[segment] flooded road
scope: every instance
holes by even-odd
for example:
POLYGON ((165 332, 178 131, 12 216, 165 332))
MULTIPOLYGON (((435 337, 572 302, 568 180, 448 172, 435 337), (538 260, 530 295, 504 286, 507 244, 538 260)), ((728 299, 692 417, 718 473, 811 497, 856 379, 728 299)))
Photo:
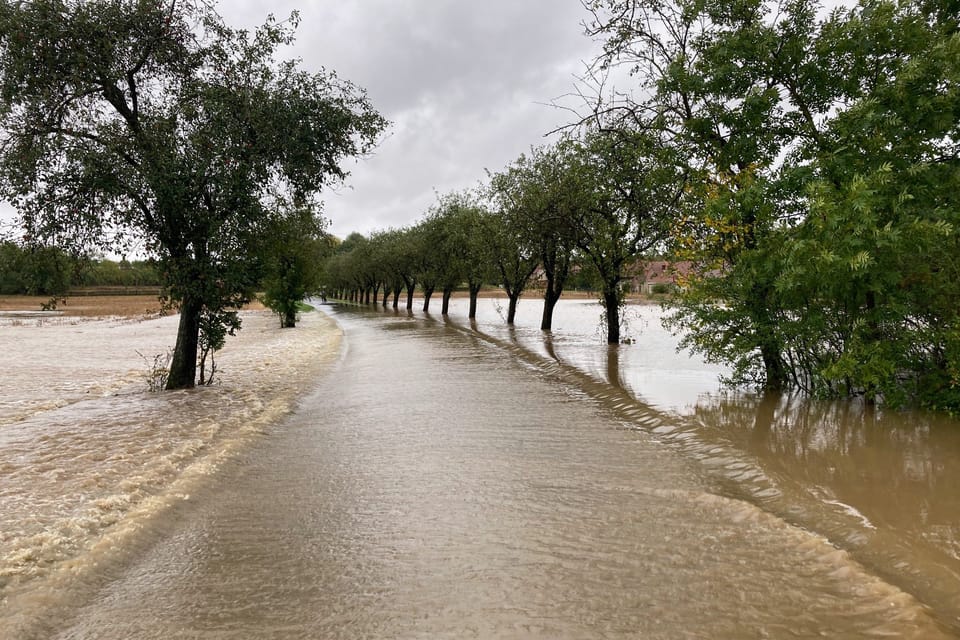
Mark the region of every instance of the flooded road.
MULTIPOLYGON (((946 562, 958 512, 926 507, 926 523, 913 526, 935 532, 928 546, 909 546, 901 524, 925 508, 913 501, 889 521, 858 505, 856 491, 870 495, 872 480, 887 501, 909 500, 901 463, 872 452, 868 445, 876 421, 861 429, 834 428, 828 411, 797 423, 787 400, 771 404, 715 394, 717 370, 643 343, 659 329, 650 325, 627 348, 607 349, 590 337, 592 319, 556 331, 549 341, 524 324, 510 331, 498 323, 494 306, 473 327, 460 314, 448 323, 438 316, 336 308, 331 311, 345 333, 340 361, 299 404, 294 414, 269 429, 264 437, 143 530, 121 560, 90 569, 82 587, 26 617, 16 636, 62 638, 638 638, 951 637, 953 566, 946 562), (874 463, 855 491, 856 468, 874 463)), ((952 478, 932 472, 954 460, 931 459, 923 440, 936 429, 928 425, 899 443, 912 452, 920 477, 938 483, 952 478)), ((571 304, 568 317, 595 310, 571 304)), ((932 499, 954 495, 947 486, 932 499)))

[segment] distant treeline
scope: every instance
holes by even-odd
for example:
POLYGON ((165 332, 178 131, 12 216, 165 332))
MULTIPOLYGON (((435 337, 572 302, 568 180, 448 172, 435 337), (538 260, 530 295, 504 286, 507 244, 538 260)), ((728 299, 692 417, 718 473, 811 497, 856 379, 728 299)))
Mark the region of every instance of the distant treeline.
POLYGON ((134 287, 161 286, 161 275, 151 261, 117 261, 73 255, 59 248, 48 246, 27 246, 12 242, 0 242, 0 295, 62 295, 74 287, 125 286, 134 287))

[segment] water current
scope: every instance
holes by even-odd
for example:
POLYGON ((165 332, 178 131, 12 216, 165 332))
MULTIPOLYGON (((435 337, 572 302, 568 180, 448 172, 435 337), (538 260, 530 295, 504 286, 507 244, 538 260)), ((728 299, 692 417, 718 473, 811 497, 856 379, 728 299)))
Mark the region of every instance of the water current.
MULTIPOLYGON (((4 399, 0 437, 0 638, 635 638, 956 637, 960 628, 960 423, 931 415, 720 392, 721 369, 674 352, 675 339, 660 329, 658 308, 630 307, 628 332, 637 342, 606 348, 598 335, 599 306, 578 300, 561 302, 552 335, 538 332, 538 303, 523 301, 516 328, 504 325, 497 300, 482 300, 477 322, 466 321, 465 301, 455 301, 450 316, 344 306, 323 307, 344 332, 335 363, 331 324, 320 314, 307 314, 303 332, 281 334, 250 318, 249 335, 224 355, 225 386, 159 397, 132 389, 135 367, 116 380, 105 373, 138 339, 131 328, 109 327, 117 354, 73 354, 72 362, 94 362, 95 391, 67 388, 31 395, 21 378, 16 402, 4 399), (266 352, 255 344, 275 339, 266 352)), ((39 340, 35 328, 22 328, 15 341, 39 340)))

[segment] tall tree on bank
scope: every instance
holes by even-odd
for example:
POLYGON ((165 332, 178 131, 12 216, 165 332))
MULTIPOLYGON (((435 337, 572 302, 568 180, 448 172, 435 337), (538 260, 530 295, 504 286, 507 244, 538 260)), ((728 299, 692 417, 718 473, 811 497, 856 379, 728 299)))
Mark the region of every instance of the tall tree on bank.
POLYGON ((0 5, 0 195, 14 203, 29 234, 63 243, 110 245, 115 231, 120 242, 139 239, 161 263, 172 299, 180 306, 180 321, 167 389, 190 387, 195 384, 201 320, 206 308, 214 312, 240 304, 249 297, 249 275, 245 272, 265 209, 307 205, 327 183, 344 178, 343 160, 367 151, 386 124, 360 89, 330 73, 310 74, 275 58, 279 47, 292 42, 297 15, 282 25, 270 20, 253 34, 228 28, 207 3, 190 0, 147 2, 132 0, 39 0, 0 5))

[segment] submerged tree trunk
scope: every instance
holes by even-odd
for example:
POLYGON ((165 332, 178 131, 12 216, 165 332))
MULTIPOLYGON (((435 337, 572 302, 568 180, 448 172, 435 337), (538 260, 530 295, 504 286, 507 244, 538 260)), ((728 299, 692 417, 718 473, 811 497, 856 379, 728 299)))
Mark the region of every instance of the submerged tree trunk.
POLYGON ((413 299, 415 287, 415 284, 408 284, 406 290, 406 310, 410 311, 413 307, 413 299))
POLYGON ((616 282, 612 286, 609 284, 604 285, 603 296, 603 302, 605 310, 607 326, 607 344, 619 344, 620 340, 620 296, 616 282))
POLYGON ((423 291, 424 297, 424 301, 422 310, 425 312, 428 312, 431 298, 433 293, 433 287, 425 287, 423 291))
POLYGON ((401 285, 394 285, 393 294, 393 301, 392 308, 396 310, 399 305, 399 298, 403 288, 401 285))
POLYGON ((291 306, 286 309, 282 322, 282 328, 295 328, 296 324, 296 306, 291 306))
POLYGON ((765 286, 757 289, 757 297, 751 304, 750 314, 757 340, 765 375, 764 389, 772 392, 781 391, 787 388, 790 382, 789 371, 783 359, 781 345, 775 334, 776 328, 769 309, 770 288, 765 286))
POLYGON ((453 292, 453 287, 445 287, 442 292, 442 304, 441 315, 448 315, 449 311, 449 302, 453 292))
POLYGON ((181 304, 177 338, 165 389, 170 390, 190 388, 195 387, 200 325, 200 319, 203 307, 203 303, 200 299, 188 294, 184 298, 181 304))
POLYGON ((561 296, 569 273, 571 257, 569 252, 563 251, 556 244, 546 245, 541 246, 541 253, 544 275, 546 279, 544 294, 544 305, 541 322, 541 330, 546 331, 552 330, 552 320, 555 307, 561 296))
POLYGON ((541 322, 541 330, 546 331, 552 330, 552 320, 555 307, 561 296, 565 282, 567 269, 565 268, 562 275, 552 271, 545 271, 546 279, 546 286, 544 292, 544 305, 541 322))
POLYGON ((560 293, 552 294, 548 288, 545 292, 544 297, 544 305, 540 330, 547 331, 552 330, 552 320, 555 307, 560 298, 560 293))
POLYGON ((507 324, 514 325, 517 306, 521 294, 517 293, 515 294, 510 294, 509 297, 508 309, 507 318, 507 324))
POLYGON ((482 285, 478 283, 478 284, 469 284, 469 293, 470 297, 468 318, 473 319, 476 317, 478 295, 482 285))
POLYGON ((788 372, 778 349, 768 344, 761 344, 760 350, 765 372, 765 377, 764 390, 772 392, 781 391, 788 387, 788 372))

